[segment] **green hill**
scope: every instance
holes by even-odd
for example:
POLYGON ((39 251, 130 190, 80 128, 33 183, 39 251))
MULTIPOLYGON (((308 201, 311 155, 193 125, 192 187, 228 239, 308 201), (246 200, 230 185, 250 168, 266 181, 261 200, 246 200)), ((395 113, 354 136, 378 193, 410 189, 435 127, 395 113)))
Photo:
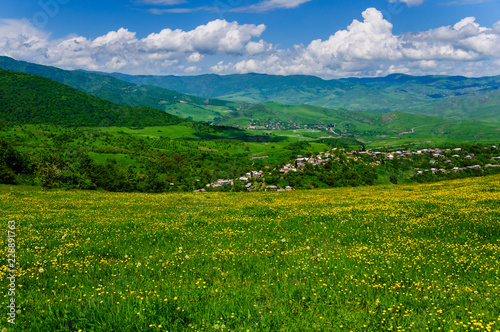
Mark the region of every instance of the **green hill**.
POLYGON ((316 129, 318 137, 324 136, 341 137, 351 136, 371 140, 376 138, 393 137, 401 139, 430 138, 438 138, 454 140, 487 140, 497 138, 499 134, 500 124, 466 120, 445 119, 417 114, 404 113, 399 111, 382 114, 375 114, 342 110, 335 110, 309 105, 285 105, 274 102, 269 102, 238 110, 220 119, 215 124, 230 126, 237 126, 241 128, 252 128, 274 130, 316 129))
POLYGON ((158 125, 173 125, 187 122, 180 118, 150 107, 135 107, 120 105, 99 98, 49 79, 38 76, 0 69, 0 120, 12 124, 35 124, 46 123, 69 126, 111 126, 140 127, 158 125))
POLYGON ((165 111, 183 118, 188 118, 197 121, 211 121, 241 105, 223 100, 196 97, 151 85, 138 85, 106 75, 80 71, 69 71, 12 59, 12 58, 0 56, 0 68, 45 77, 70 86, 98 97, 118 104, 134 106, 145 106, 165 111))

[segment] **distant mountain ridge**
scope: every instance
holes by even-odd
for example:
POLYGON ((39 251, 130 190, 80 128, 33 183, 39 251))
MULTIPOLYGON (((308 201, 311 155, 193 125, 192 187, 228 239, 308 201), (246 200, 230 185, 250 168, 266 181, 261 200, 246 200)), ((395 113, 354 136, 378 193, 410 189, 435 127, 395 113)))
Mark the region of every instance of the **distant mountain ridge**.
POLYGON ((149 84, 194 95, 256 104, 271 101, 287 104, 310 104, 335 109, 341 108, 352 111, 360 111, 376 113, 383 113, 398 111, 464 120, 476 120, 500 122, 500 76, 492 77, 470 78, 458 76, 415 76, 396 74, 378 78, 349 78, 334 80, 324 80, 318 77, 301 75, 281 76, 258 74, 239 74, 222 76, 213 74, 196 76, 135 76, 113 73, 113 77, 138 84, 149 84))
MULTIPOLYGON (((459 120, 472 120, 492 122, 500 122, 500 76, 493 77, 471 78, 456 76, 413 76, 402 74, 392 74, 386 77, 372 78, 349 78, 334 80, 326 80, 313 76, 302 75, 282 76, 259 74, 237 74, 224 76, 212 74, 196 76, 135 76, 116 73, 111 74, 62 70, 57 68, 33 64, 0 56, 0 68, 43 76, 118 104, 152 107, 188 119, 225 125, 236 123, 248 123, 249 117, 244 121, 234 120, 252 105, 273 101, 286 105, 312 105, 332 109, 373 113, 403 112, 459 120)), ((301 119, 309 123, 310 121, 304 117, 306 113, 287 117, 301 119)), ((281 108, 301 112, 306 108, 281 108)))
MULTIPOLYGON (((184 95, 183 100, 173 103, 167 112, 150 107, 121 105, 105 100, 69 86, 44 77, 7 70, 0 70, 0 121, 9 124, 52 124, 68 126, 97 127, 115 126, 130 127, 165 126, 180 124, 195 126, 199 132, 210 132, 217 129, 205 124, 197 123, 169 114, 178 111, 185 119, 187 114, 192 114, 200 117, 217 116, 212 118, 214 124, 252 129, 263 128, 287 130, 293 132, 297 129, 306 129, 306 136, 312 139, 322 136, 335 138, 344 137, 353 137, 370 140, 376 137, 393 137, 410 140, 428 138, 468 140, 472 139, 485 140, 495 139, 498 135, 500 124, 475 121, 459 121, 404 113, 397 111, 380 114, 342 110, 335 110, 312 105, 285 105, 274 101, 255 105, 249 104, 233 107, 208 105, 206 99, 184 95), (195 105, 196 100, 202 100, 203 105, 195 105)), ((113 98, 120 100, 126 99, 130 91, 140 90, 145 86, 140 86, 107 76, 77 72, 64 71, 49 67, 39 66, 37 70, 46 71, 46 75, 60 75, 61 80, 77 80, 71 84, 89 89, 94 86, 99 93, 117 93, 113 98)), ((167 93, 160 87, 151 87, 144 96, 160 98, 153 93, 157 88, 158 96, 167 93)), ((210 103, 216 103, 217 99, 207 99, 210 103)), ((271 80, 279 80, 279 77, 267 77, 271 80)), ((353 90, 360 83, 353 83, 353 90)), ((343 88, 349 85, 342 83, 343 88)), ((317 77, 310 80, 317 81, 317 77)))

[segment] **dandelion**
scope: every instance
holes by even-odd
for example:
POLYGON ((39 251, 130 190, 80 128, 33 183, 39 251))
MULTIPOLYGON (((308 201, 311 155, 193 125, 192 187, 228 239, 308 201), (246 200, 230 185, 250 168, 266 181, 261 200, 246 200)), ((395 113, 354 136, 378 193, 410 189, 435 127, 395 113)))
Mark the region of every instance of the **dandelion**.
POLYGON ((317 257, 321 257, 321 254, 317 254, 317 257))
POLYGON ((215 329, 219 329, 219 325, 217 324, 215 324, 214 327, 215 329))
POLYGON ((286 242, 286 238, 285 240, 283 237, 282 242, 286 242))
POLYGON ((390 261, 386 261, 387 264, 390 264, 390 261))
POLYGON ((127 259, 129 256, 127 255, 123 256, 127 259))
POLYGON ((310 250, 310 246, 307 246, 306 249, 309 250, 310 250))
POLYGON ((141 265, 141 263, 139 261, 137 264, 137 267, 140 267, 141 265))
POLYGON ((179 247, 179 250, 182 250, 183 248, 184 247, 179 247))
POLYGON ((40 273, 43 273, 44 271, 43 267, 42 269, 41 267, 39 270, 40 273))
POLYGON ((429 298, 426 296, 424 296, 423 299, 426 300, 429 298))
POLYGON ((189 255, 185 255, 185 258, 188 259, 190 258, 189 255))
POLYGON ((67 235, 68 234, 64 234, 62 237, 63 240, 67 235))

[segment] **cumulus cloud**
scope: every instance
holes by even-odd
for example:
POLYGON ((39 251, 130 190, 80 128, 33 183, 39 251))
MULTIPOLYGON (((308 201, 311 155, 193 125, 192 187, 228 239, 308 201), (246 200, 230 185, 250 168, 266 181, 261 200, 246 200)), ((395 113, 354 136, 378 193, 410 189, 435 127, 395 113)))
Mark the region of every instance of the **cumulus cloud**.
MULTIPOLYGON (((362 13, 363 21, 354 20, 346 29, 338 31, 326 40, 313 40, 308 46, 296 45, 293 50, 273 50, 272 54, 265 58, 255 59, 244 59, 233 64, 219 63, 214 70, 220 71, 224 68, 226 72, 237 72, 241 73, 254 71, 263 73, 282 74, 312 74, 327 77, 364 76, 376 76, 385 75, 395 72, 423 74, 435 73, 470 74, 471 68, 475 68, 477 75, 493 74, 480 68, 494 68, 492 64, 500 58, 500 21, 491 28, 481 27, 474 17, 467 17, 452 26, 447 26, 422 32, 394 35, 392 24, 384 19, 381 12, 373 8, 369 8, 362 13), (471 64, 480 62, 482 66, 471 67, 471 64)), ((495 68, 492 73, 500 74, 500 68, 495 68)))
POLYGON ((215 20, 189 31, 166 29, 151 34, 144 38, 138 38, 135 32, 122 28, 92 39, 81 36, 71 36, 58 40, 51 40, 50 35, 33 27, 29 23, 13 20, 0 20, 0 54, 23 60, 70 69, 81 69, 107 71, 118 71, 134 74, 173 74, 214 72, 224 74, 253 72, 284 75, 297 74, 309 74, 324 77, 379 76, 393 73, 471 75, 500 75, 500 21, 489 27, 481 26, 474 17, 467 17, 451 25, 414 33, 394 34, 392 24, 384 18, 381 12, 374 8, 368 8, 362 14, 362 20, 355 20, 343 30, 336 31, 329 38, 313 40, 305 45, 295 45, 290 49, 282 49, 260 38, 266 29, 266 25, 244 24, 222 20, 215 20))
MULTIPOLYGON (((71 69, 80 69, 109 71, 125 69, 129 71, 143 67, 145 63, 153 62, 157 68, 165 68, 184 61, 188 63, 200 62, 208 55, 226 55, 241 56, 247 54, 252 55, 265 52, 273 46, 261 40, 257 42, 250 41, 255 37, 259 37, 266 29, 266 25, 240 24, 236 22, 228 22, 224 20, 215 20, 190 31, 165 29, 157 33, 153 33, 142 39, 137 38, 136 33, 124 28, 110 32, 93 40, 78 36, 72 36, 59 40, 49 40, 49 35, 38 30, 28 23, 14 20, 2 20, 0 26, 0 54, 20 59, 71 69)), ((194 67, 186 67, 190 72, 194 72, 194 67)))

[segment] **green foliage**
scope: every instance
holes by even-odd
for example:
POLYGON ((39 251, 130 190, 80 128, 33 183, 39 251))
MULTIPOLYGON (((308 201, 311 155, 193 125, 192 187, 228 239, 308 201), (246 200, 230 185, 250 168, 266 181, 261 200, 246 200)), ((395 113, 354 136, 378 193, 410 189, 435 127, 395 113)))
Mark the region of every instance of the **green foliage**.
POLYGON ((155 125, 169 125, 178 124, 185 121, 181 119, 158 110, 146 107, 132 107, 115 104, 87 94, 54 81, 37 76, 3 70, 0 70, 0 119, 11 124, 38 124, 42 123, 69 126, 117 126, 140 127, 155 125))
POLYGON ((144 106, 161 110, 180 117, 198 121, 211 121, 222 113, 228 112, 240 106, 236 103, 222 100, 202 98, 183 94, 175 91, 161 88, 151 85, 138 85, 120 80, 105 74, 101 74, 79 71, 67 71, 52 67, 44 66, 21 61, 17 61, 11 58, 0 56, 0 68, 45 77, 117 104, 133 106, 144 106))
POLYGON ((36 173, 39 180, 43 189, 46 190, 52 189, 54 186, 57 178, 59 174, 59 170, 55 164, 41 161, 37 166, 37 171, 36 173))
POLYGON ((31 166, 28 160, 25 155, 20 153, 15 149, 2 137, 0 137, 0 183, 12 184, 16 183, 16 174, 21 173, 25 174, 31 172, 31 166))
POLYGON ((6 165, 7 164, 0 163, 0 183, 7 184, 15 184, 16 182, 16 175, 13 170, 6 165))

